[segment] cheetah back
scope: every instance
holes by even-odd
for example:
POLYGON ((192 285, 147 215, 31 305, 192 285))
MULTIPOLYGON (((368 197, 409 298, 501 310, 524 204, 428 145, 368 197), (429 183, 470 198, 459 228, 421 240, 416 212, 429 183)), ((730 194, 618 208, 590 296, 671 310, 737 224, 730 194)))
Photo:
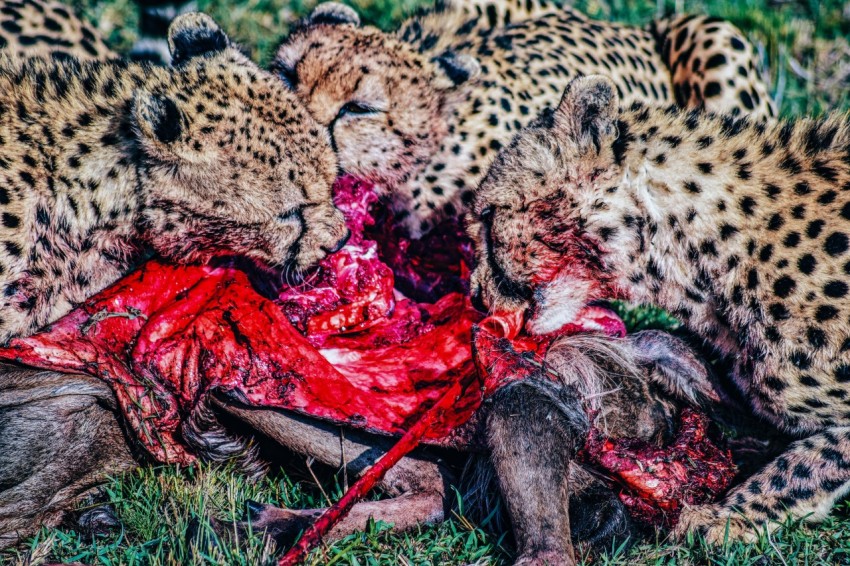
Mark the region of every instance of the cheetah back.
POLYGON ((118 57, 105 44, 98 30, 75 14, 69 6, 52 0, 3 0, 0 4, 0 48, 11 55, 27 57, 36 56, 73 57, 83 60, 99 60, 112 59, 118 57))

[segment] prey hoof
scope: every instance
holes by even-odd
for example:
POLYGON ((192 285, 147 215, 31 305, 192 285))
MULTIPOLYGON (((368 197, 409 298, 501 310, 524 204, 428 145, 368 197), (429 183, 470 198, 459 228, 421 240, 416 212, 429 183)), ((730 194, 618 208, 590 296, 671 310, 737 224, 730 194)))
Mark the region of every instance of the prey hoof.
POLYGON ((245 513, 243 517, 243 521, 248 521, 252 522, 260 520, 267 506, 267 505, 251 500, 246 500, 246 509, 245 513))
POLYGON ((589 544, 596 550, 604 551, 620 545, 627 540, 627 546, 631 546, 638 534, 635 525, 631 520, 625 507, 613 491, 604 486, 597 486, 583 493, 578 497, 571 498, 569 510, 570 516, 571 534, 574 541, 589 544))
POLYGON ((115 513, 113 506, 108 504, 104 504, 88 510, 80 514, 77 520, 78 528, 88 537, 93 539, 99 536, 104 536, 121 528, 121 524, 115 513))

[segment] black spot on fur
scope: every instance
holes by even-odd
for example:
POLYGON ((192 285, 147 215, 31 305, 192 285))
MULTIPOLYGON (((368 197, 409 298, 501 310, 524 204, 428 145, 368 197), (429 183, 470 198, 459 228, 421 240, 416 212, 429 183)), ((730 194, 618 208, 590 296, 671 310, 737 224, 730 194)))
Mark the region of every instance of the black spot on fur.
POLYGON ((795 248, 799 243, 801 238, 799 233, 794 231, 788 233, 783 241, 784 245, 789 248, 795 248))
POLYGON ((819 382, 811 376, 807 375, 800 376, 799 382, 803 385, 810 387, 815 387, 819 386, 819 382))
POLYGON ((771 217, 768 222, 767 228, 772 231, 776 231, 783 226, 785 221, 782 216, 778 213, 774 213, 771 217))
POLYGON ((706 98, 710 98, 718 96, 722 91, 720 83, 715 81, 710 81, 705 87, 703 92, 706 98))
POLYGON ((838 310, 834 307, 830 305, 820 305, 816 311, 816 320, 819 322, 824 322, 836 318, 838 314, 838 310))
POLYGON ((848 286, 845 282, 838 280, 833 280, 826 284, 823 289, 825 295, 831 298, 841 298, 847 295, 848 290, 848 286))
POLYGON ((809 254, 806 254, 800 258, 797 263, 798 268, 803 274, 810 275, 814 270, 817 265, 817 262, 813 255, 809 254))
POLYGON ((825 224, 824 220, 819 219, 810 222, 807 226, 806 233, 809 238, 817 238, 820 234, 825 224))
POLYGON ((689 181, 685 182, 684 187, 688 192, 695 193, 700 193, 701 191, 701 187, 694 181, 689 181))
POLYGON ((807 338, 809 342, 813 348, 818 349, 822 348, 827 342, 826 335, 824 331, 818 328, 809 326, 807 330, 807 338))
POLYGON ((850 365, 845 364, 841 364, 835 368, 834 373, 836 380, 841 383, 845 383, 850 382, 850 365))
POLYGON ((848 237, 846 234, 838 232, 834 232, 827 237, 824 245, 824 249, 829 255, 834 257, 845 253, 848 249, 848 237))
POLYGON ((781 298, 788 298, 794 290, 796 286, 796 282, 789 276, 785 275, 775 281, 773 287, 775 295, 781 298))
POLYGON ((811 359, 807 353, 802 351, 797 351, 792 353, 789 357, 789 361, 796 367, 803 370, 808 370, 811 366, 811 359))
POLYGON ((725 241, 730 237, 739 231, 737 227, 727 224, 722 224, 720 231, 721 240, 725 241))
POLYGON ((810 193, 811 189, 809 184, 805 182, 799 182, 794 185, 794 190, 796 194, 802 196, 810 193))
POLYGON ((784 305, 780 303, 772 303, 769 308, 769 312, 775 321, 786 320, 790 318, 790 313, 784 305))
POLYGON ((750 216, 753 214, 756 202, 753 198, 749 196, 744 196, 740 201, 740 209, 745 215, 750 216))
POLYGON ((705 69, 707 70, 722 66, 727 64, 727 59, 725 55, 721 53, 717 53, 708 59, 705 64, 705 69))
POLYGON ((837 192, 833 190, 829 190, 820 195, 817 200, 820 204, 824 205, 831 204, 835 200, 837 196, 837 192))
POLYGON ((6 212, 2 213, 2 223, 4 227, 9 228, 15 228, 19 227, 20 223, 20 218, 16 215, 6 212))

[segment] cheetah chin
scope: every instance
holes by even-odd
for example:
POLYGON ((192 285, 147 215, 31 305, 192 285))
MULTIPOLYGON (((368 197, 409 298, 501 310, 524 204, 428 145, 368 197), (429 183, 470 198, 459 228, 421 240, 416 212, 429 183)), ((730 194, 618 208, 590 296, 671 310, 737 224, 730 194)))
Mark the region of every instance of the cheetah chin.
POLYGON ((559 274, 551 281, 537 288, 534 292, 534 300, 526 327, 531 334, 540 335, 550 334, 556 332, 568 324, 575 322, 579 314, 588 303, 595 286, 593 282, 585 279, 578 279, 571 275, 559 274))

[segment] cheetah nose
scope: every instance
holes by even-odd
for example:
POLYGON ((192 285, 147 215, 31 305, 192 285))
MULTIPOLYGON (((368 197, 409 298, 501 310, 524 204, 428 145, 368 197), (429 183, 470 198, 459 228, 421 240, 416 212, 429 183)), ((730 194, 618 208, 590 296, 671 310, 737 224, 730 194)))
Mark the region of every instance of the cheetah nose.
POLYGON ((476 284, 475 288, 471 291, 470 298, 472 306, 477 310, 483 312, 487 312, 486 306, 483 300, 482 288, 480 284, 476 284))
POLYGON ((345 246, 351 236, 351 231, 346 229, 346 234, 339 240, 337 242, 333 248, 322 247, 322 249, 329 254, 332 254, 337 252, 345 246))

